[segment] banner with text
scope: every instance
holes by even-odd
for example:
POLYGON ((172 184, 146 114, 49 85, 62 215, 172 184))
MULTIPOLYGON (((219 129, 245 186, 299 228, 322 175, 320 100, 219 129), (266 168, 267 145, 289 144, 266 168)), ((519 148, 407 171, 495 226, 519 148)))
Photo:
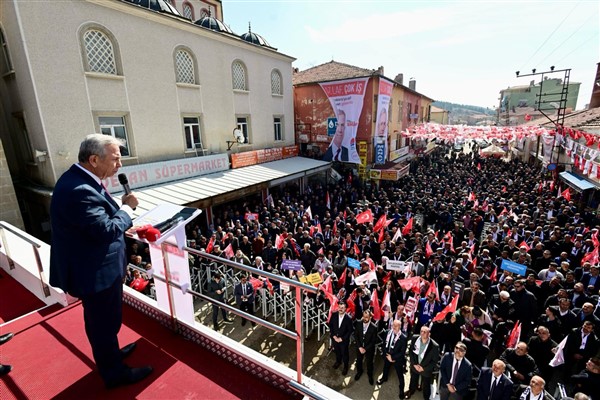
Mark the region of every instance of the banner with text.
POLYGON ((330 82, 319 84, 327 96, 334 111, 337 122, 336 130, 331 142, 323 158, 326 161, 338 161, 359 164, 360 160, 356 147, 356 135, 359 121, 362 110, 367 83, 369 78, 361 78, 330 82))
POLYGON ((388 116, 391 94, 392 96, 393 83, 379 78, 379 88, 377 110, 376 129, 374 137, 375 160, 375 164, 383 164, 386 162, 388 149, 387 148, 388 126, 388 116))

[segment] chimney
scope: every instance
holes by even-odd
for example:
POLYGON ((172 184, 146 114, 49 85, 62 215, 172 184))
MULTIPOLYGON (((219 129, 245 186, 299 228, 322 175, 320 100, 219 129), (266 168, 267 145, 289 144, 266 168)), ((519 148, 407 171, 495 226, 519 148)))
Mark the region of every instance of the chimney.
POLYGON ((595 78, 593 84, 592 93, 590 101, 588 108, 590 109, 600 107, 600 63, 598 63, 597 66, 597 70, 595 78))
POLYGON ((403 75, 404 74, 400 73, 394 78, 395 81, 401 85, 403 85, 403 75))
POLYGON ((416 91, 416 80, 413 78, 412 77, 409 81, 409 88, 414 91, 416 91))
POLYGON ((531 80, 530 82, 530 86, 532 87, 535 86, 535 80, 531 80))
POLYGON ((378 74, 380 75, 384 75, 384 67, 382 66, 380 66, 377 71, 378 74))

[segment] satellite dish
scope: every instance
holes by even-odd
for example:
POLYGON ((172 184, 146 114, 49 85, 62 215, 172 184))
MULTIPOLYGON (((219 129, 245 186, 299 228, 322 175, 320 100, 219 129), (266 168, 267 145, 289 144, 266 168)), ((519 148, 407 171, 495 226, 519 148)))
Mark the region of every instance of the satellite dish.
POLYGON ((235 128, 233 131, 233 135, 237 143, 243 143, 245 142, 245 138, 242 132, 239 128, 235 128))

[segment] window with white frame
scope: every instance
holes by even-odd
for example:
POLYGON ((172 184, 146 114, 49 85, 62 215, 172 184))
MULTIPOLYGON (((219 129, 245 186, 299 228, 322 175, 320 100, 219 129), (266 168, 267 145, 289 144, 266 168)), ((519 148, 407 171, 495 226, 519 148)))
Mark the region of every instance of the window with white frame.
POLYGON ((194 18, 194 15, 192 6, 189 3, 185 2, 187 3, 183 3, 183 16, 191 20, 195 19, 194 18))
POLYGON ((196 84, 194 60, 191 54, 185 50, 181 49, 176 52, 175 58, 176 68, 176 78, 178 83, 196 84))
POLYGON ((272 94, 277 95, 281 95, 283 94, 282 89, 282 80, 281 75, 278 70, 273 70, 271 73, 271 90, 272 94))
POLYGON ((246 76, 246 71, 244 66, 240 61, 235 61, 232 65, 232 70, 233 90, 243 90, 247 92, 248 88, 246 76))
POLYGON ((117 69, 113 44, 107 35, 101 31, 96 29, 88 29, 83 35, 83 39, 88 71, 117 75, 117 69))
POLYGON ((0 31, 0 44, 2 47, 2 63, 0 66, 0 71, 2 74, 7 73, 13 70, 13 68, 10 56, 8 49, 8 47, 4 34, 4 33, 1 28, 0 31))
POLYGON ((197 117, 184 117, 183 120, 185 136, 186 144, 186 150, 203 150, 202 137, 200 127, 200 119, 197 117))
POLYGON ((277 141, 281 141, 283 140, 282 129, 282 117, 276 116, 278 117, 274 117, 274 140, 277 141))
POLYGON ((123 144, 120 148, 122 158, 123 157, 129 157, 131 154, 130 147, 128 141, 127 135, 127 131, 124 117, 105 116, 101 116, 97 118, 99 123, 101 133, 104 134, 109 135, 121 140, 123 144))
POLYGON ((237 117, 237 128, 243 133, 244 139, 244 143, 250 143, 249 136, 249 131, 248 118, 246 117, 237 117))

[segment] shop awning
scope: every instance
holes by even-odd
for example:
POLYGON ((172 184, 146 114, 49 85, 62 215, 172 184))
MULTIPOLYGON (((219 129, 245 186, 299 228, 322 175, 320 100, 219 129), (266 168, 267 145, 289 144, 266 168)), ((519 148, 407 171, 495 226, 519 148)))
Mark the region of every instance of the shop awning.
POLYGON ((590 189, 596 188, 596 186, 592 183, 577 175, 570 172, 564 171, 559 174, 560 178, 576 190, 581 192, 590 189))
MULTIPOLYGON (((242 197, 247 194, 271 187, 306 176, 312 175, 329 169, 332 163, 301 157, 294 157, 281 160, 235 169, 233 169, 188 179, 133 190, 140 202, 134 213, 138 216, 160 204, 166 202, 179 205, 187 205, 201 208, 242 197)), ((121 197, 115 196, 120 201, 121 197)))

